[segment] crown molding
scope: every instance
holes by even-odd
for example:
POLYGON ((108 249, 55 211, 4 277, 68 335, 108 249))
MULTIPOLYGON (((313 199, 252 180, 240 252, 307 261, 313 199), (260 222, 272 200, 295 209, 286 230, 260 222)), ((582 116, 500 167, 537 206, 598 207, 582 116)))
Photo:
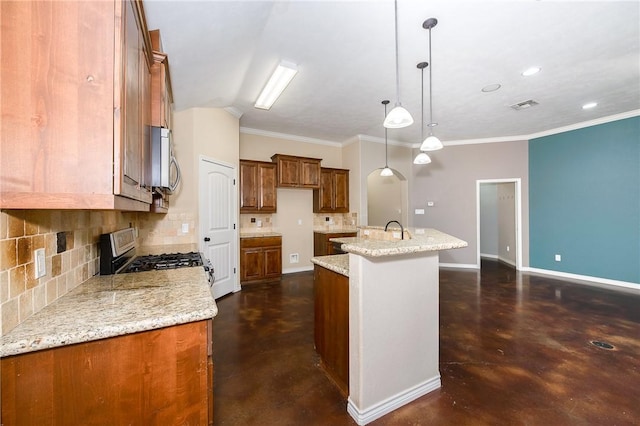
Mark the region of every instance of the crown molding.
MULTIPOLYGON (((640 116, 640 109, 630 111, 570 125, 551 129, 529 134, 498 137, 481 138, 477 139, 455 140, 443 141, 443 146, 469 145, 491 143, 514 142, 520 142, 570 131, 607 123, 633 117, 640 116)), ((284 139, 308 143, 324 145, 335 147, 344 147, 356 142, 356 141, 378 143, 384 144, 384 138, 375 137, 363 134, 359 134, 342 142, 338 142, 306 137, 243 127, 240 127, 240 133, 284 139)), ((389 139, 387 144, 415 149, 420 147, 421 143, 407 143, 395 140, 389 139)), ((228 107, 224 109, 233 114, 229 109, 240 112, 234 108, 228 107)))

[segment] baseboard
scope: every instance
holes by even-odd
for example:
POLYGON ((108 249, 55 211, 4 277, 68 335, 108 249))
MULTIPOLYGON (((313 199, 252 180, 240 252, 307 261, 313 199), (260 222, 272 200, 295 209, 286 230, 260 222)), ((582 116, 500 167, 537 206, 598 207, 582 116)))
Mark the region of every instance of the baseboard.
POLYGON ((363 411, 358 409, 350 398, 348 400, 347 411, 358 425, 365 425, 404 405, 409 403, 416 399, 441 387, 441 383, 440 374, 426 381, 387 399, 363 411))
POLYGON ((498 260, 500 256, 492 254, 480 253, 480 257, 494 260, 498 260))
POLYGON ((535 274, 548 275, 570 280, 582 281, 581 284, 585 284, 608 288, 613 288, 618 290, 623 289, 632 290, 635 292, 640 292, 640 283, 636 283, 620 281, 597 277, 562 272, 528 267, 522 269, 522 271, 535 274))
POLYGON ((439 267, 447 268, 462 269, 479 269, 479 265, 473 264, 468 264, 448 263, 439 263, 439 267))
POLYGON ((306 265, 308 266, 304 266, 293 268, 289 268, 283 269, 282 273, 285 274, 295 273, 300 272, 313 271, 314 268, 313 265, 306 265))

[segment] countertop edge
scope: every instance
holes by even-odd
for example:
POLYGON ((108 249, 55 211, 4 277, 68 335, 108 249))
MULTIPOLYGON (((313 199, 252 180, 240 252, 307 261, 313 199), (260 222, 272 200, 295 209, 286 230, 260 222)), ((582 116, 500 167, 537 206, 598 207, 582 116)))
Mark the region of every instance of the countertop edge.
POLYGON ((344 276, 349 278, 349 269, 348 267, 349 263, 348 254, 341 254, 337 255, 319 256, 311 258, 311 262, 316 265, 320 266, 344 276))

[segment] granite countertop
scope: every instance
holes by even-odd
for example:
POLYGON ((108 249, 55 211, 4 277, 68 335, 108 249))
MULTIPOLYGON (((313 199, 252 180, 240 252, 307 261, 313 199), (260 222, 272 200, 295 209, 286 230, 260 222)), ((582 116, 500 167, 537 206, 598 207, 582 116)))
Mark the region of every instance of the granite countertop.
POLYGON ((245 232, 241 230, 240 233, 240 238, 254 238, 269 237, 273 237, 282 236, 282 234, 278 232, 271 232, 273 231, 263 232, 256 231, 250 232, 245 232))
POLYGON ((100 276, 93 277, 32 316, 5 335, 0 338, 0 357, 95 340, 213 318, 218 311, 215 301, 212 297, 204 268, 189 268, 100 276))
POLYGON ((383 240, 359 237, 332 238, 330 241, 342 243, 342 250, 348 252, 364 256, 375 257, 389 256, 422 252, 429 251, 436 251, 466 247, 468 243, 455 237, 431 228, 410 229, 412 239, 387 241, 383 240))
POLYGON ((311 262, 318 265, 337 273, 349 277, 349 254, 338 254, 340 255, 335 255, 319 256, 311 258, 311 262))
POLYGON ((314 232, 324 234, 345 233, 357 233, 359 229, 355 228, 337 228, 335 229, 314 229, 313 233, 314 232))

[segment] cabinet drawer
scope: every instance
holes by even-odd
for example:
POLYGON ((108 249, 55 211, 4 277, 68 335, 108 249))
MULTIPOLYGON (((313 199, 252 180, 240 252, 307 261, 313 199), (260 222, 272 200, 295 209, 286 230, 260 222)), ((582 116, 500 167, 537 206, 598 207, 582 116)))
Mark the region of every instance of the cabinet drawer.
POLYGON ((271 236, 269 237, 264 237, 240 238, 240 248, 251 248, 256 247, 258 248, 263 247, 280 246, 282 243, 282 236, 271 236))

